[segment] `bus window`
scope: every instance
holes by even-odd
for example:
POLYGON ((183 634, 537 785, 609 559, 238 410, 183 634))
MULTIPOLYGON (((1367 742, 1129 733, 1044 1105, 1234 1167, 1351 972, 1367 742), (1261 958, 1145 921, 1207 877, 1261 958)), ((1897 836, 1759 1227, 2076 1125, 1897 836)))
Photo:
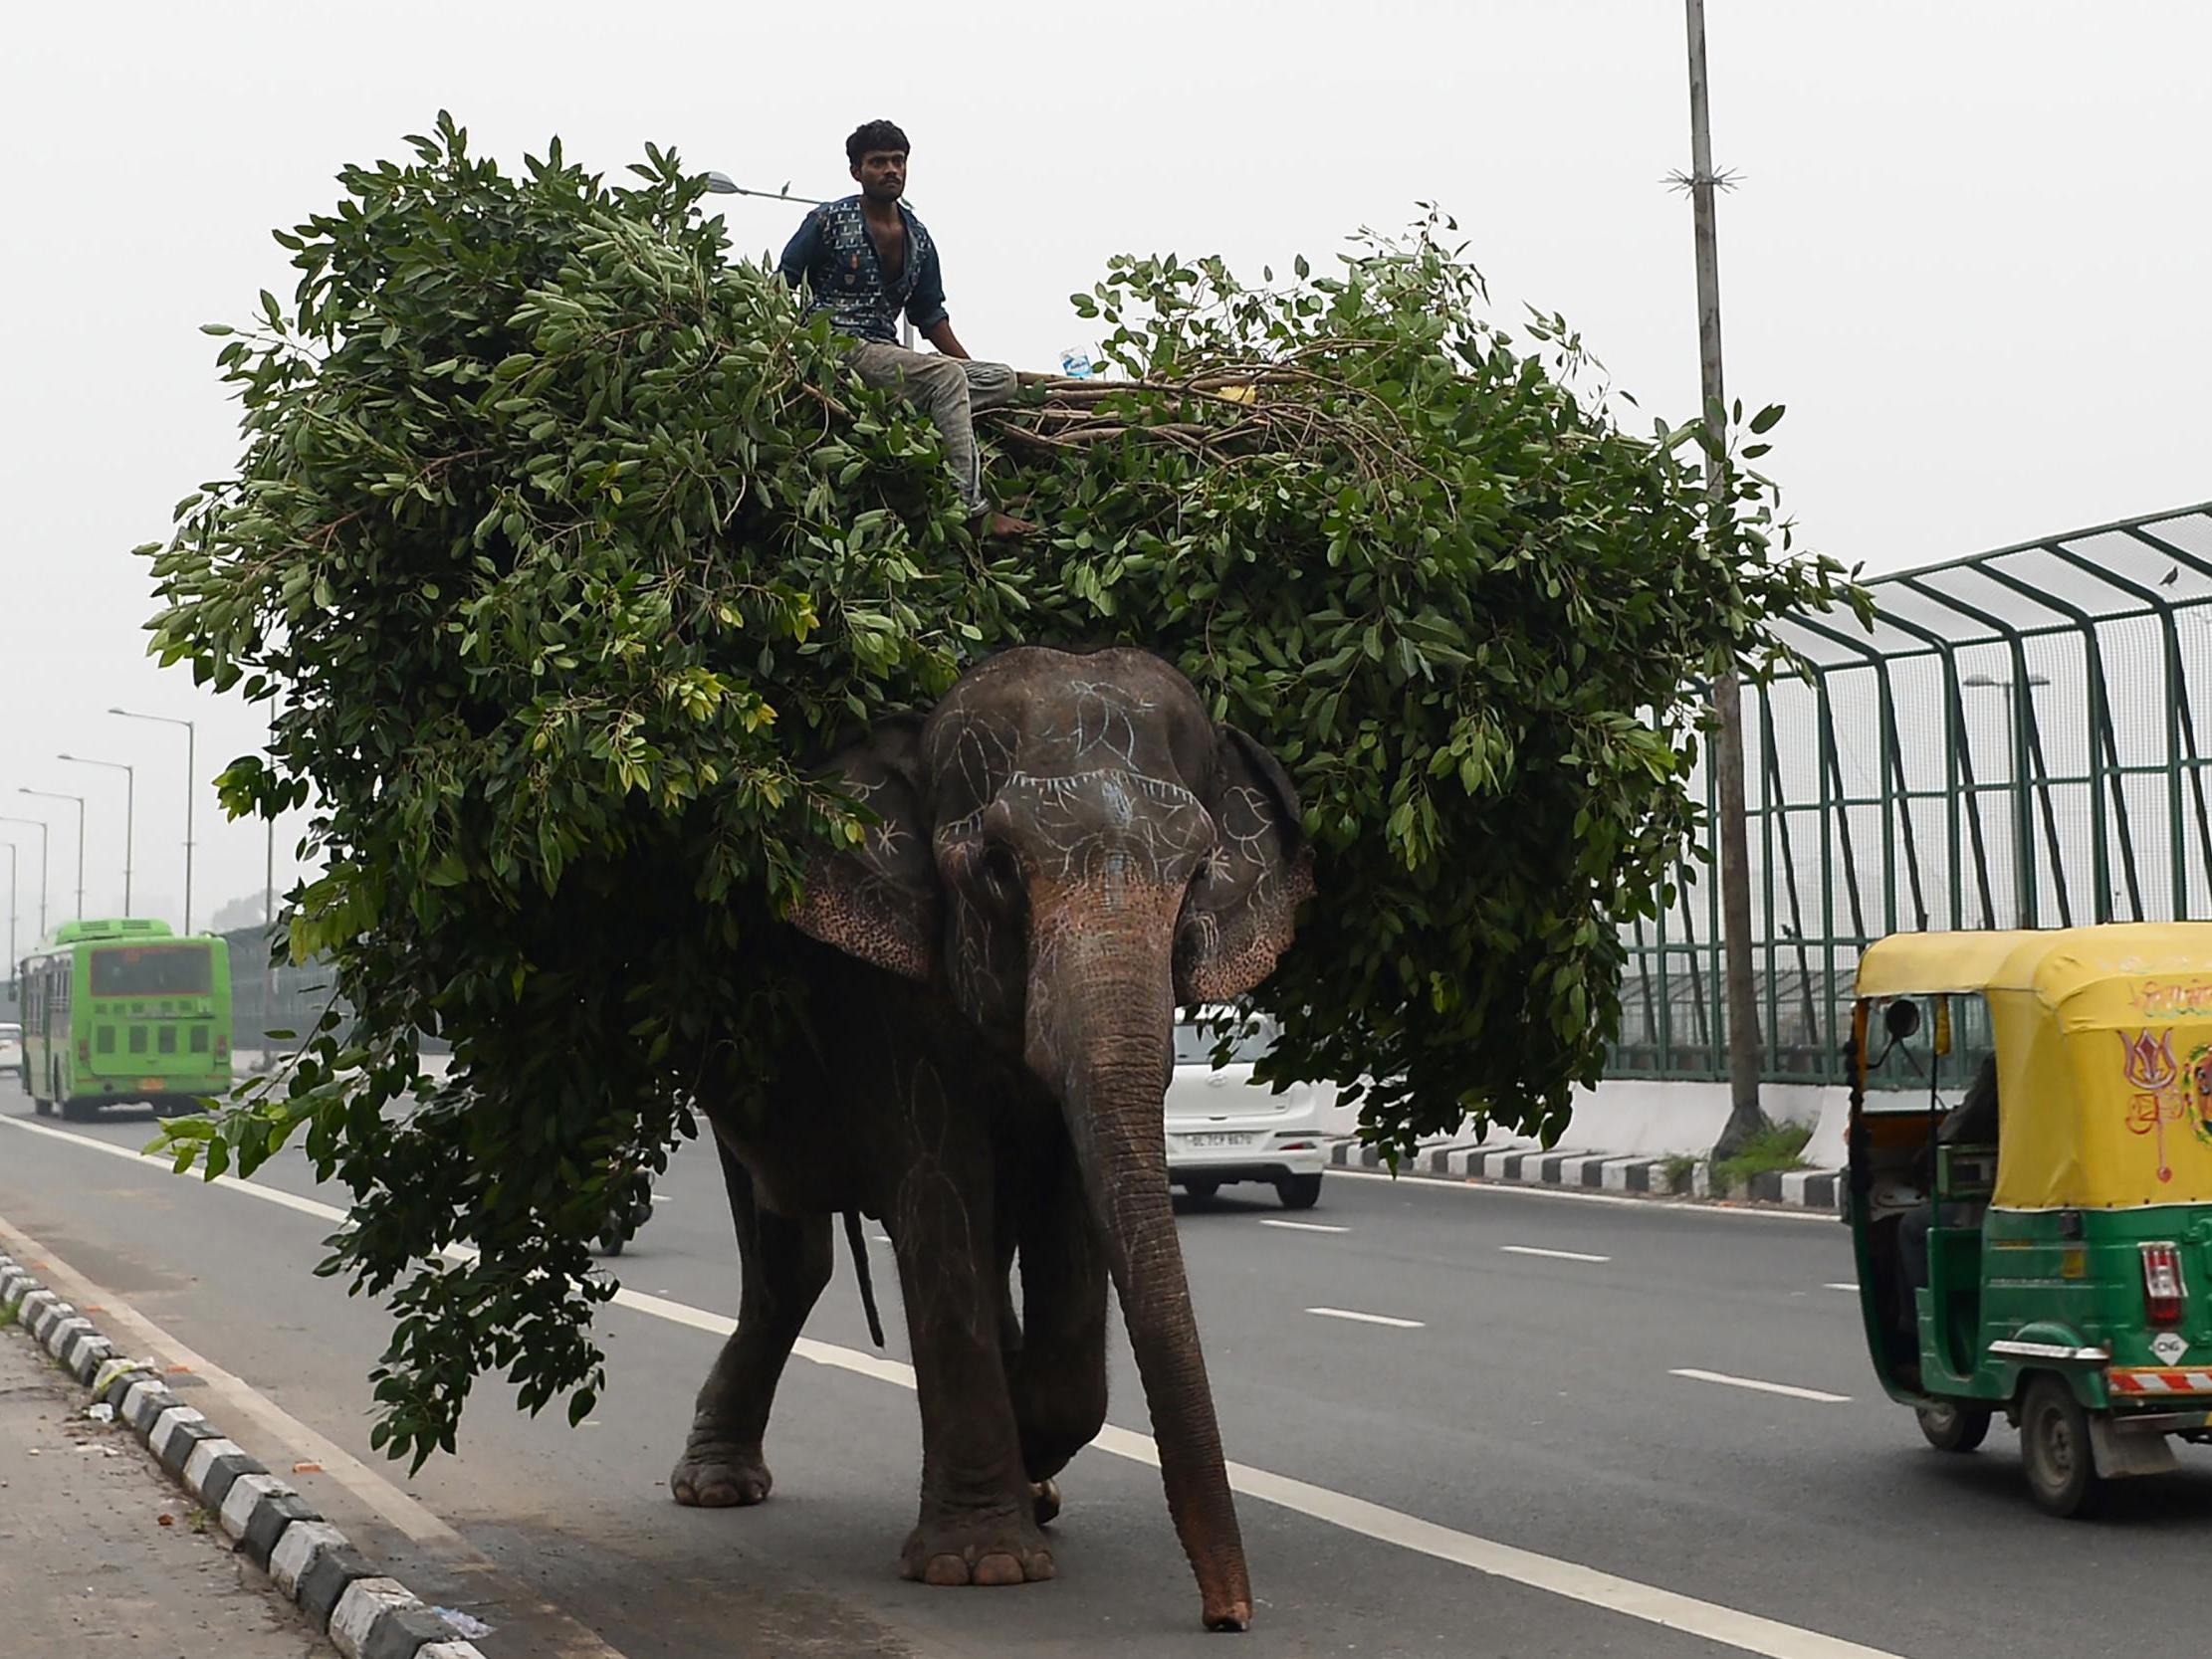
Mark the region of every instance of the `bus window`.
POLYGON ((165 944, 95 949, 91 954, 91 991, 94 996, 116 997, 209 995, 212 988, 212 955, 205 944, 165 944))

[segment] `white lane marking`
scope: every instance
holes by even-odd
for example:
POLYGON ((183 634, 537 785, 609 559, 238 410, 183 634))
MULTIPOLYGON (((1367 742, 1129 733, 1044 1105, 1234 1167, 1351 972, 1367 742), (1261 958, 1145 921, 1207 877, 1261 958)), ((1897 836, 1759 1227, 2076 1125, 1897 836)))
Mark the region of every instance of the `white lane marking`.
POLYGON ((1834 1291, 1857 1294, 1861 1287, 1856 1283, 1831 1282, 1824 1285, 1824 1288, 1834 1291))
POLYGON ((1311 1307, 1304 1310, 1308 1314, 1348 1321, 1371 1324, 1399 1329, 1425 1329, 1425 1323, 1388 1316, 1323 1307, 1311 1307))
POLYGON ((1534 1257, 1592 1263, 1608 1263, 1613 1259, 1607 1255, 1516 1245, 1504 1245, 1499 1247, 1501 1252, 1534 1257))
POLYGON ((1792 1385, 1776 1383, 1693 1368, 1674 1368, 1668 1374, 1685 1378, 1825 1403, 1848 1403, 1852 1396, 1792 1385))
MULTIPOLYGON (((1355 1534, 1588 1605, 1713 1641, 1770 1659, 1903 1659, 1893 1654, 1472 1535, 1256 1467, 1231 1462, 1225 1465, 1233 1491, 1355 1534)), ((917 1386, 911 1365, 801 1337, 792 1350, 798 1357, 912 1390, 917 1386)), ((672 1300, 623 1289, 611 1300, 623 1307, 725 1339, 734 1331, 736 1320, 672 1300)), ((1152 1438, 1108 1424, 1092 1443, 1111 1455, 1158 1468, 1159 1454, 1152 1438)), ((55 1136, 115 1152, 122 1150, 89 1138, 48 1130, 55 1136)), ((238 1181, 237 1189, 262 1197, 274 1196, 271 1188, 238 1181)))
POLYGON ((1836 1222, 1836 1212, 1782 1207, 1760 1208, 1506 1182, 1475 1177, 1466 1179, 1409 1175, 1395 1176, 1386 1171, 1357 1169, 1333 1165, 1328 1168, 1329 1179, 1394 1181, 1407 1190, 1430 1190, 1484 1194, 1503 1194, 1577 1202, 1629 1206, 1647 1210, 1688 1212, 1705 1215, 1749 1217, 1791 1221, 1836 1222))
POLYGON ((1263 1217, 1259 1221, 1260 1225, 1289 1230, 1297 1230, 1327 1234, 1344 1234, 1350 1231, 1348 1227, 1337 1225, 1315 1223, 1263 1217))

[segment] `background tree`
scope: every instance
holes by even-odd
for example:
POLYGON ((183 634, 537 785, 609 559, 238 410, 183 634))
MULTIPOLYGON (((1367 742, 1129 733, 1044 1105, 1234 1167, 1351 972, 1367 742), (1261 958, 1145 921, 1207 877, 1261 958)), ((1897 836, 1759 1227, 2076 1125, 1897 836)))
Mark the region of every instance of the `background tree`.
POLYGON ((580 1418, 603 1380, 588 1314, 611 1290, 588 1253, 611 1202, 610 1159, 664 1154, 686 1133, 703 1067, 744 1077, 794 1007, 752 948, 794 896, 811 850, 864 833, 861 816, 809 773, 840 733, 887 711, 928 705, 980 654, 1012 643, 1132 642, 1163 654, 1285 761, 1302 793, 1322 883, 1292 951, 1258 997, 1285 1025, 1266 1075, 1365 1084, 1362 1134, 1399 1147, 1471 1115, 1552 1138, 1618 1025, 1619 925, 1665 904, 1668 864, 1702 825, 1684 784, 1697 746, 1695 682, 1724 660, 1765 672, 1767 618, 1858 594, 1831 561, 1791 557, 1769 484, 1715 453, 1694 423, 1638 437, 1615 423, 1576 336, 1555 316, 1504 329, 1435 214, 1402 238, 1359 237, 1332 273, 1244 287, 1216 259, 1120 258, 1075 309, 1102 324, 1113 378, 1036 386, 995 428, 995 489, 1046 528, 1022 548, 973 541, 927 421, 844 371, 839 341, 765 267, 736 263, 677 158, 656 149, 617 187, 548 154, 508 177, 444 115, 407 162, 345 169, 342 202, 279 238, 302 273, 290 307, 265 292, 253 326, 208 325, 245 413, 241 468, 180 504, 175 537, 153 554, 156 651, 209 684, 274 706, 272 755, 235 761, 222 788, 236 814, 307 807, 327 872, 288 900, 295 952, 328 954, 354 1020, 330 1016, 280 1083, 171 1129, 179 1167, 250 1168, 302 1129, 320 1177, 347 1183, 354 1206, 321 1270, 390 1298, 395 1336, 375 1379, 379 1443, 418 1462, 453 1436, 475 1376, 501 1368, 532 1410, 563 1392, 580 1418), (1709 535, 1701 463, 1725 465, 1737 513, 1709 535), (422 1032, 453 1043, 443 1081, 416 1064, 422 1032))

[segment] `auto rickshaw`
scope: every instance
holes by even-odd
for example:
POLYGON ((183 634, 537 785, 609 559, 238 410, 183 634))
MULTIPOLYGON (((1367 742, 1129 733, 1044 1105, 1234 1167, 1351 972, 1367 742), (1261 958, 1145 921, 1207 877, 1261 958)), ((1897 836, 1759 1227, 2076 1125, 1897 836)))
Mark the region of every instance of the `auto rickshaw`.
POLYGON ((2212 1442, 2212 924, 2121 924, 2068 930, 1899 934, 1873 943, 1859 963, 1852 1037, 1847 1219, 1853 1232, 1866 1337, 1882 1387, 1915 1411, 1926 1440, 1944 1452, 1974 1451, 2000 1411, 2018 1429, 2029 1490, 2040 1508, 2064 1518, 2095 1513, 2111 1480, 2177 1468, 2174 1441, 2212 1442), (1993 1085, 1995 1112, 1979 1111, 1993 1085))

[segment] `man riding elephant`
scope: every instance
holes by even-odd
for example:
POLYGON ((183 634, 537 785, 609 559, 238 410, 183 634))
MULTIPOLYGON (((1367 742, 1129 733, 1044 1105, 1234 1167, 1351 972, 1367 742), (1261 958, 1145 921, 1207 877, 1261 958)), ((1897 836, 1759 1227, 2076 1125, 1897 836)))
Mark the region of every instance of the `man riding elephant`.
POLYGON ((899 388, 928 414, 944 440, 948 467, 972 517, 993 536, 1023 535, 1036 526, 992 509, 985 494, 972 412, 1005 402, 1016 389, 1015 371, 1006 364, 974 360, 951 327, 935 239, 903 200, 910 150, 905 132, 886 119, 859 126, 846 140, 849 169, 860 193, 819 205, 806 216, 782 252, 778 267, 788 283, 811 293, 810 311, 828 311, 837 329, 859 341, 847 360, 868 386, 899 388), (925 354, 899 345, 895 323, 902 311, 939 354, 925 354))

